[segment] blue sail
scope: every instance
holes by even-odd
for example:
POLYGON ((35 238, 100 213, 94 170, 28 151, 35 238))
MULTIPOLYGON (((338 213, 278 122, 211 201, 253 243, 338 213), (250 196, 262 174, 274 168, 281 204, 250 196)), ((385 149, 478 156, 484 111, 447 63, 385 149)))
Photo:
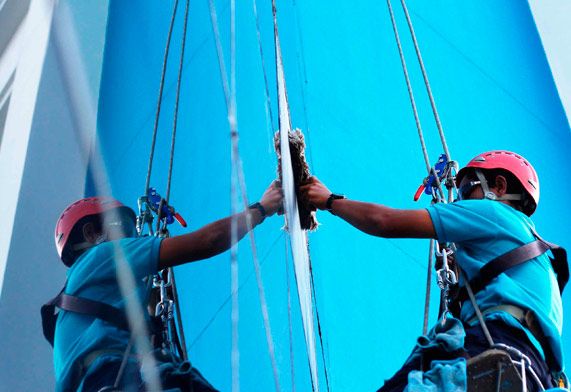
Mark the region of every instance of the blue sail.
MULTIPOLYGON (((412 199, 426 172, 386 3, 382 2, 292 2, 277 2, 280 36, 293 127, 301 128, 306 135, 308 159, 313 173, 339 194, 401 208, 423 208, 430 202, 425 195, 416 204, 412 199)), ((571 133, 527 2, 427 2, 411 0, 408 5, 453 158, 462 164, 482 150, 507 149, 521 153, 535 165, 541 179, 541 203, 533 219, 543 236, 564 246, 571 244, 568 223, 571 215, 567 200, 571 192, 568 170, 571 166, 571 133)), ((318 354, 320 388, 326 391, 324 372, 327 368, 331 390, 346 391, 374 390, 404 362, 422 328, 429 243, 418 240, 389 240, 366 236, 331 214, 319 213, 320 228, 309 236, 317 306, 322 327, 325 364, 318 354)), ((152 0, 142 3, 111 0, 98 115, 98 137, 114 195, 135 207, 136 198, 143 194, 163 58, 173 2, 152 0)), ((194 229, 230 213, 230 136, 208 2, 191 2, 176 145, 171 202, 194 229)), ((237 3, 236 45, 237 49, 236 94, 239 140, 249 200, 255 201, 277 174, 272 135, 278 126, 271 3, 259 1, 257 9, 274 122, 270 127, 265 111, 265 84, 252 3, 237 3)), ((176 269, 183 319, 191 361, 220 390, 231 390, 230 255, 225 254, 176 269)), ((271 321, 281 390, 294 390, 311 391, 311 381, 298 302, 292 289, 293 347, 290 353, 287 264, 292 262, 281 217, 273 217, 256 229, 256 240, 271 321)), ((266 343, 256 282, 248 241, 239 243, 239 317, 240 386, 243 391, 266 391, 275 389, 266 343)), ((151 186, 165 192, 185 1, 180 1, 171 46, 151 186)), ((431 159, 436 162, 442 150, 401 8, 394 6, 431 159)), ((224 2, 216 2, 224 55, 230 59, 230 6, 224 2)), ((436 319, 438 290, 434 285, 431 318, 436 319)), ((564 342, 569 343, 571 331, 563 330, 564 342)), ((289 287, 295 287, 290 264, 289 287)), ((174 236, 185 231, 173 224, 174 236)), ((566 344, 566 355, 570 357, 571 344, 566 344)))

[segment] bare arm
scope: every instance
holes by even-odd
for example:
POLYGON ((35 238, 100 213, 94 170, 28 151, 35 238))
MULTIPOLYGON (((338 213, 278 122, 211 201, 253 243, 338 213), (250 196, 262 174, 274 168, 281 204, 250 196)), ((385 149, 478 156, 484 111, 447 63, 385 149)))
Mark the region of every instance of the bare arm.
MULTIPOLYGON (((332 212, 363 232, 380 237, 399 238, 436 238, 435 231, 430 217, 427 211, 423 209, 415 210, 400 210, 377 204, 356 201, 345 199, 333 200, 332 207, 332 212)), ((311 204, 320 209, 325 209, 327 200, 331 192, 316 178, 312 177, 311 182, 301 188, 302 192, 311 204)))
MULTIPOLYGON (((252 229, 263 221, 262 213, 255 208, 219 220, 209 224, 194 232, 162 240, 159 257, 159 270, 190 262, 210 258, 231 248, 232 220, 236 219, 238 241, 242 238, 252 229), (248 222, 248 217, 251 221, 251 228, 248 222)), ((264 208, 268 217, 274 214, 281 207, 282 201, 281 190, 272 183, 265 192, 260 202, 264 208)))

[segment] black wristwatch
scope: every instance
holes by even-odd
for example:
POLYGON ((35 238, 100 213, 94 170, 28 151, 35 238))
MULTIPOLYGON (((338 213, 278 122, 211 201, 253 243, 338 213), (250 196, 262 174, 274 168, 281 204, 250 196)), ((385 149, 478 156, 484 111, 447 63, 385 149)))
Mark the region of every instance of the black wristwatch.
POLYGON ((332 193, 327 200, 326 205, 326 209, 330 212, 332 212, 332 204, 334 200, 345 199, 347 198, 343 195, 335 194, 332 193))
POLYGON ((262 222, 266 217, 267 216, 266 211, 262 204, 259 202, 257 202, 252 204, 247 208, 252 209, 257 209, 261 212, 262 222))

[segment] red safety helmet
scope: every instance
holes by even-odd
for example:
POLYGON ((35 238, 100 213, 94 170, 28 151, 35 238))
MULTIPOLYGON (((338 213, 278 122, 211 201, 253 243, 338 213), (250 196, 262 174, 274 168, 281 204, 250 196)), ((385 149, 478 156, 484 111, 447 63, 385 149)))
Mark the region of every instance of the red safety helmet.
POLYGON ((77 201, 68 206, 63 212, 56 223, 55 232, 55 242, 59 257, 66 263, 63 256, 67 244, 71 234, 76 224, 84 217, 101 214, 114 209, 120 209, 121 212, 126 214, 136 222, 136 216, 134 212, 131 208, 127 207, 117 200, 110 197, 89 197, 77 201))
POLYGON ((458 186, 469 168, 478 169, 502 169, 508 171, 516 177, 533 202, 533 205, 526 211, 527 215, 533 214, 539 202, 540 192, 539 180, 536 172, 532 165, 523 157, 515 153, 504 150, 494 150, 480 154, 474 158, 463 168, 459 171, 456 177, 456 182, 458 186))

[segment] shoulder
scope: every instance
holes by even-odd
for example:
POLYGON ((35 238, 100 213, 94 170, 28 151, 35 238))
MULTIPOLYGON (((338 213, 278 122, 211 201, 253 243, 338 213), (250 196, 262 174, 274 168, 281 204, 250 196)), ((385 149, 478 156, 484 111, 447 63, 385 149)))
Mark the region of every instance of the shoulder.
POLYGON ((481 200, 465 200, 447 204, 440 203, 431 206, 427 208, 434 225, 437 236, 440 241, 454 242, 461 241, 478 240, 490 237, 497 237, 498 233, 509 230, 514 226, 525 227, 527 224, 524 218, 528 218, 515 209, 500 202, 483 199, 481 200))

